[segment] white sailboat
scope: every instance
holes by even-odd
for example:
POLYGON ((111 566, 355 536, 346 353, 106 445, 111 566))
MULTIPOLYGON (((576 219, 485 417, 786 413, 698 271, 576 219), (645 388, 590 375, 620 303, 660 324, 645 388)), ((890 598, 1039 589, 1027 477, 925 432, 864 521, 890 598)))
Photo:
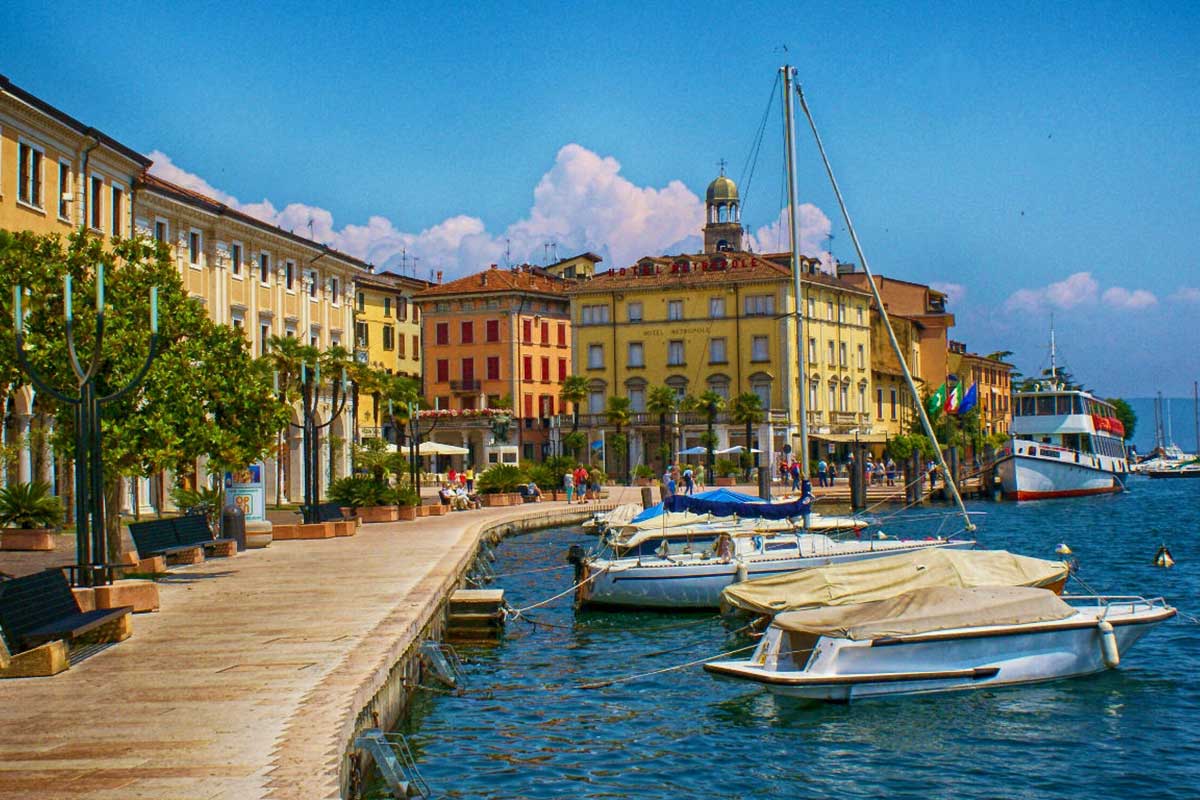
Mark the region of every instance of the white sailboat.
MULTIPOLYGON (((675 552, 666 538, 651 554, 639 548, 623 551, 603 551, 587 556, 575 550, 569 558, 575 564, 576 604, 582 606, 689 609, 719 607, 721 590, 734 581, 930 548, 971 548, 975 542, 939 536, 908 540, 869 539, 837 540, 812 530, 811 487, 806 477, 801 500, 794 503, 795 513, 783 514, 779 507, 786 504, 740 503, 719 506, 737 515, 739 523, 717 533, 710 546, 675 552), (756 530, 757 520, 786 520, 785 530, 756 530)), ((796 332, 796 366, 799 371, 798 386, 804 386, 802 288, 796 191, 794 129, 792 106, 793 69, 781 67, 784 101, 791 251, 796 332)), ((868 265, 847 216, 848 226, 888 332, 929 439, 936 440, 903 354, 896 339, 868 265)), ((805 391, 799 392, 800 466, 804 477, 810 472, 805 391)), ((953 479, 946 482, 963 516, 965 533, 975 530, 953 479)), ((691 498, 670 497, 673 511, 704 510, 691 498)), ((939 451, 936 458, 944 477, 950 474, 939 451)))

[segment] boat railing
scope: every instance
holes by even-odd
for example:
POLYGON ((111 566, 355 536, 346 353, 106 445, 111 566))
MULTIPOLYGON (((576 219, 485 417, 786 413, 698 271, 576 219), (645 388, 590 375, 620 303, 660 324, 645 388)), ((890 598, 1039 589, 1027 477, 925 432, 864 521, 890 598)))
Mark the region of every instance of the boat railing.
POLYGON ((1101 618, 1106 617, 1112 613, 1119 613, 1121 609, 1127 607, 1129 613, 1134 613, 1140 609, 1168 608, 1168 604, 1163 596, 1149 598, 1137 595, 1093 595, 1063 595, 1063 599, 1073 605, 1099 605, 1105 609, 1101 618))

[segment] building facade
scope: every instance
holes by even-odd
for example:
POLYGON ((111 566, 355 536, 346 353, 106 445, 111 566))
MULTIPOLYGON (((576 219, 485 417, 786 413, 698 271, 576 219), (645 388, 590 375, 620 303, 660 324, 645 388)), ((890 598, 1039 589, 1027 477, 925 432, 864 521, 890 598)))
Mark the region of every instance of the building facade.
MULTIPOLYGON (((420 310, 414 299, 414 294, 432 285, 425 281, 391 272, 359 273, 354 279, 354 329, 353 344, 355 361, 386 373, 407 376, 419 381, 421 374, 420 310)), ((390 418, 374 399, 360 396, 357 409, 358 434, 360 438, 381 437, 389 440, 393 437, 390 418)))
MULTIPOLYGON (((728 400, 746 391, 757 394, 768 418, 753 437, 760 450, 778 452, 785 446, 798 446, 801 395, 798 350, 803 351, 805 404, 814 454, 821 440, 828 446, 871 435, 871 336, 868 294, 820 271, 816 259, 802 263, 803 345, 797 339, 791 254, 758 254, 742 251, 736 185, 722 174, 707 191, 706 251, 700 254, 643 258, 630 267, 606 271, 569 288, 575 334, 574 371, 588 380, 585 421, 598 437, 608 425, 604 413, 610 395, 628 396, 635 416, 630 439, 630 463, 647 463, 660 448, 658 415, 647 412, 646 401, 653 387, 668 386, 679 398, 711 391, 728 400)), ((701 415, 692 413, 673 419, 671 435, 678 450, 697 445, 707 426, 701 415)), ((719 449, 744 443, 744 425, 732 425, 727 413, 720 413, 715 429, 719 449)))
POLYGON ((976 387, 981 431, 986 435, 1009 432, 1012 417, 1010 403, 1012 390, 1011 377, 1013 366, 996 357, 967 352, 965 344, 951 340, 948 364, 949 371, 963 384, 965 393, 973 383, 976 387))
MULTIPOLYGON (((132 202, 137 180, 151 163, 149 159, 104 133, 76 119, 0 76, 0 229, 63 236, 82 230, 103 239, 129 236, 133 227, 132 202)), ((26 384, 3 393, 3 422, 0 432, 4 445, 16 454, 12 462, 0 465, 5 481, 42 480, 69 491, 71 478, 68 464, 57 463, 48 443, 54 417, 41 408, 35 388, 26 384)))
MULTIPOLYGON (((213 321, 240 329, 249 340, 253 356, 266 355, 271 336, 291 337, 322 350, 338 345, 350 350, 354 323, 354 281, 371 270, 366 263, 238 211, 204 195, 149 175, 138 180, 135 207, 135 227, 143 235, 168 244, 187 293, 203 304, 213 321)), ((293 424, 281 434, 277 459, 269 459, 266 465, 267 501, 300 501, 304 494, 299 410, 293 409, 293 424)), ((335 443, 335 448, 322 448, 322 485, 327 487, 330 477, 348 474, 353 409, 348 407, 332 422, 323 440, 335 443)), ((319 422, 333 413, 327 396, 318 408, 319 422)))
POLYGON ((492 462, 499 448, 515 447, 521 459, 540 460, 550 454, 550 419, 561 410, 559 395, 563 381, 571 374, 571 321, 566 291, 569 281, 543 268, 525 266, 501 270, 494 265, 487 270, 423 290, 413 298, 420 308, 424 397, 429 408, 446 413, 430 417, 436 419, 431 436, 434 440, 469 448, 462 462, 479 466, 492 462), (511 417, 511 427, 506 433, 496 417, 511 417))

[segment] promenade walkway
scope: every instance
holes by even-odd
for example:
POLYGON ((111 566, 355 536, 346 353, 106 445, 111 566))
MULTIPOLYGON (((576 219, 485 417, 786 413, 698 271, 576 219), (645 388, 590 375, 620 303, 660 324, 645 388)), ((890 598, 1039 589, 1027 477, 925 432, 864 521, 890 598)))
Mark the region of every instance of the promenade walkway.
MULTIPOLYGON (((134 617, 134 636, 51 678, 0 681, 0 799, 50 798, 79 799, 228 800, 336 798, 339 794, 338 771, 356 711, 369 701, 393 664, 417 636, 476 549, 481 529, 489 524, 572 510, 560 502, 466 512, 408 522, 362 526, 355 537, 313 541, 288 541, 176 572, 160 584, 161 611, 134 617)), ((637 489, 615 489, 608 502, 638 502, 637 489)))

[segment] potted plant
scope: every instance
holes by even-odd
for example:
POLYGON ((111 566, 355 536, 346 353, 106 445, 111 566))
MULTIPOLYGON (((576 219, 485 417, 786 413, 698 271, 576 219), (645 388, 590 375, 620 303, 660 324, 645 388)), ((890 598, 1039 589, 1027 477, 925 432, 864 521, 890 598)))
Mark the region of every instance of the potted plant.
POLYGON ((519 485, 529 482, 526 475, 519 467, 512 465, 499 464, 491 467, 476 478, 476 485, 485 506, 500 506, 509 505, 521 502, 520 496, 517 492, 519 485))
POLYGON ((395 521, 399 518, 398 508, 394 502, 394 494, 384 481, 375 477, 358 475, 337 479, 330 484, 328 494, 330 500, 340 505, 354 508, 363 523, 395 521))
POLYGON ((654 470, 649 466, 645 464, 638 464, 633 471, 636 486, 650 486, 654 477, 654 470))
POLYGON ((418 515, 418 508, 423 508, 419 494, 411 486, 404 485, 391 490, 394 495, 398 511, 398 518, 402 521, 408 521, 415 520, 418 515))
POLYGON ((63 513, 59 499, 51 494, 50 487, 46 482, 37 481, 29 483, 15 483, 0 489, 0 523, 7 528, 0 532, 0 550, 26 550, 47 551, 55 549, 54 529, 61 521, 63 513))
POLYGON ((714 465, 714 471, 716 474, 715 485, 720 486, 733 486, 736 481, 736 477, 739 472, 739 468, 736 462, 726 459, 718 459, 714 465))

